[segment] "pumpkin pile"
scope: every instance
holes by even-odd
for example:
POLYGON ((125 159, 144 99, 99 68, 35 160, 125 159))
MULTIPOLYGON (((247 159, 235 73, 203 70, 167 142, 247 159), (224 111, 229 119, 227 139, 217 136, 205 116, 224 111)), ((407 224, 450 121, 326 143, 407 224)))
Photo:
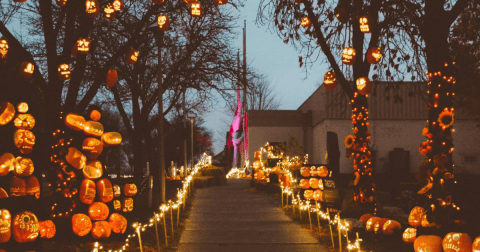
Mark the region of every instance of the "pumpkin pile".
POLYGON ((375 216, 371 214, 365 214, 361 216, 359 220, 363 222, 365 225, 367 233, 368 232, 375 232, 373 233, 378 234, 389 235, 387 236, 393 235, 396 230, 400 230, 401 229, 401 225, 398 221, 387 219, 389 218, 382 218, 375 216))

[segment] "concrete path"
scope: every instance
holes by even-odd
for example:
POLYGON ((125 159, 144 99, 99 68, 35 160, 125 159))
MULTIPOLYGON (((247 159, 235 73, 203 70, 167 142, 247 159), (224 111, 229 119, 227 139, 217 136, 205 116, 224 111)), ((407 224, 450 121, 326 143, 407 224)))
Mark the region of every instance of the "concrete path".
POLYGON ((271 251, 278 252, 314 252, 327 252, 328 250, 298 224, 290 220, 279 207, 279 202, 270 196, 247 192, 250 181, 245 179, 237 180, 228 180, 227 185, 196 190, 192 208, 184 230, 180 239, 180 243, 177 252, 223 252, 227 251, 242 252, 267 252, 271 251))

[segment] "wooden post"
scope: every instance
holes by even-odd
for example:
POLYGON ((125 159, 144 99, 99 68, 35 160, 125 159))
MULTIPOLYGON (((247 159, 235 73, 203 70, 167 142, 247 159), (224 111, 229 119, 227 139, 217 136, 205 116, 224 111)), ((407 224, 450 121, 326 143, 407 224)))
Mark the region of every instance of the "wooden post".
POLYGON ((178 206, 177 209, 177 228, 179 225, 179 220, 180 206, 178 206))
POLYGON ((283 190, 282 188, 281 199, 281 205, 283 209, 284 202, 283 204, 284 196, 283 190))
MULTIPOLYGON (((359 235, 357 231, 356 234, 356 240, 359 240, 359 235)), ((358 249, 357 247, 358 251, 361 251, 360 246, 360 241, 358 244, 358 249)))
POLYGON ((317 213, 316 211, 317 217, 317 218, 319 233, 321 231, 320 218, 320 213, 319 215, 320 208, 317 208, 316 206, 317 213))
POLYGON ((165 241, 166 247, 168 247, 167 234, 166 222, 165 218, 166 220, 165 212, 162 210, 163 219, 164 225, 165 241))
POLYGON ((155 228, 157 241, 157 248, 159 252, 160 250, 160 246, 159 235, 157 221, 157 217, 155 211, 153 214, 155 228))
POLYGON ((330 215, 328 207, 327 209, 327 213, 329 224, 330 231, 332 243, 332 247, 335 248, 334 243, 333 233, 332 226, 330 222, 330 215))
POLYGON ((311 218, 310 207, 309 205, 307 209, 309 218, 310 226, 311 231, 313 231, 311 218))
POLYGON ((302 220, 302 213, 301 206, 301 202, 299 201, 298 207, 299 205, 299 210, 300 220, 302 220))
POLYGON ((137 227, 136 229, 138 237, 140 249, 140 252, 143 252, 142 239, 141 241, 140 227, 137 227))
POLYGON ((172 236, 172 240, 174 240, 174 227, 173 220, 174 222, 173 217, 173 208, 171 204, 170 206, 171 218, 171 222, 172 236))
POLYGON ((286 205, 288 208, 288 192, 286 195, 286 205))
MULTIPOLYGON (((153 176, 149 176, 148 185, 148 207, 150 208, 152 207, 153 197, 153 176)), ((148 171, 149 164, 147 161, 147 169, 148 171)))
POLYGON ((337 225, 339 240, 339 252, 342 252, 341 234, 341 230, 340 225, 341 225, 340 218, 340 211, 337 215, 337 225))

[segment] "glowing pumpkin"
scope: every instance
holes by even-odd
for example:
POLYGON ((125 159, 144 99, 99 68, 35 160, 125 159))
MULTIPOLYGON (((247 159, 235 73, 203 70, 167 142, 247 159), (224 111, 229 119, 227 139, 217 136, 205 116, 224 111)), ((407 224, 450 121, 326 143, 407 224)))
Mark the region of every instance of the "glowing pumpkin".
POLYGON ((395 231, 396 230, 401 229, 401 224, 397 221, 393 220, 389 220, 383 225, 383 229, 382 230, 384 235, 392 235, 395 231))
POLYGON ((319 187, 319 182, 317 181, 320 181, 316 178, 310 178, 309 183, 311 188, 316 189, 320 188, 319 187))
POLYGON ((7 40, 5 38, 1 37, 0 40, 0 58, 4 59, 5 58, 6 58, 8 52, 9 46, 7 40))
POLYGON ((105 18, 109 19, 110 20, 114 19, 115 17, 116 12, 112 4, 108 3, 109 4, 105 5, 104 10, 104 14, 105 18))
POLYGON ((374 230, 375 234, 382 234, 383 232, 383 227, 385 223, 389 221, 389 219, 385 218, 381 218, 381 219, 376 222, 375 221, 374 230))
POLYGON ((103 149, 103 142, 95 138, 85 138, 82 144, 82 149, 84 154, 85 152, 85 156, 90 160, 94 160, 97 159, 100 154, 102 153, 103 149))
POLYGON ((382 221, 382 218, 378 217, 372 217, 367 221, 366 226, 366 231, 370 232, 374 232, 375 230, 375 225, 380 221, 382 221))
POLYGON ((425 251, 434 252, 442 252, 442 238, 434 235, 423 235, 418 237, 417 237, 414 243, 414 251, 417 252, 427 252, 425 251))
POLYGON ((337 81, 335 72, 331 71, 329 71, 325 74, 324 79, 324 81, 323 86, 324 86, 326 90, 335 90, 337 85, 337 81))
POLYGON ((414 243, 416 238, 416 228, 412 228, 410 227, 405 230, 402 236, 403 241, 406 243, 414 243))
POLYGON ((314 196, 314 191, 312 190, 305 190, 304 193, 304 198, 307 200, 313 200, 314 196))
POLYGON ((100 9, 99 2, 96 0, 86 0, 85 4, 86 8, 85 10, 88 17, 92 17, 93 18, 98 16, 99 12, 99 7, 100 9))
POLYGON ((25 181, 21 178, 15 176, 11 178, 10 185, 10 195, 11 197, 18 196, 25 196, 26 194, 26 185, 25 181))
POLYGON ((123 188, 124 195, 127 196, 135 196, 137 192, 137 187, 136 185, 132 183, 133 184, 125 184, 123 188))
POLYGON ((109 214, 109 209, 107 205, 101 202, 95 202, 90 205, 88 211, 90 219, 95 221, 102 220, 106 220, 109 214))
POLYGON ((96 184, 97 191, 100 199, 100 200, 105 203, 109 202, 113 200, 113 190, 111 182, 107 179, 106 178, 99 180, 96 184))
POLYGON ((97 179, 103 176, 103 170, 101 162, 97 160, 92 160, 94 161, 88 161, 83 169, 83 173, 86 178, 91 179, 97 179))
POLYGON ((112 88, 116 83, 118 75, 117 71, 114 69, 110 69, 107 74, 106 81, 106 87, 108 88, 112 88))
POLYGON ((24 158, 19 156, 19 157, 16 158, 16 165, 14 169, 14 174, 17 176, 24 176, 24 177, 32 175, 34 171, 34 165, 33 161, 29 158, 24 158))
POLYGON ((27 113, 29 108, 28 104, 25 102, 21 102, 17 105, 17 109, 19 113, 27 113))
POLYGON ((423 207, 417 206, 416 205, 411 211, 408 218, 408 223, 413 227, 417 227, 421 225, 421 220, 424 214, 425 214, 425 210, 423 207))
POLYGON ((14 122, 14 126, 19 129, 29 130, 33 128, 35 125, 35 118, 30 114, 19 114, 15 117, 14 122))
POLYGON ((300 172, 303 177, 310 177, 310 167, 301 167, 301 168, 300 172))
POLYGON ((79 170, 84 168, 84 167, 86 164, 87 159, 85 155, 77 149, 74 147, 69 147, 67 155, 65 157, 66 161, 75 168, 79 170))
POLYGON ((105 239, 109 238, 111 233, 111 229, 110 224, 106 221, 99 221, 93 223, 92 234, 93 238, 96 239, 105 239))
POLYGON ((470 236, 466 233, 458 233, 452 232, 447 234, 444 238, 442 242, 442 245, 444 252, 456 252, 460 251, 465 252, 472 252, 472 240, 470 236))
POLYGON ((123 199, 122 207, 122 211, 125 212, 129 212, 133 211, 133 203, 134 203, 132 198, 127 197, 123 199))
POLYGON ((116 132, 107 132, 103 134, 102 133, 101 140, 102 142, 105 147, 115 146, 120 144, 122 141, 122 137, 120 133, 116 132))
POLYGON ((112 4, 115 11, 119 11, 123 10, 124 4, 121 0, 114 0, 112 4))
POLYGON ((348 47, 344 49, 342 53, 342 62, 346 65, 353 65, 356 59, 356 53, 355 49, 351 47, 348 47))
POLYGON ((125 58, 126 63, 133 65, 134 64, 137 62, 139 54, 138 50, 133 49, 135 48, 130 48, 130 49, 125 58))
POLYGON ((303 17, 301 20, 301 25, 305 28, 306 28, 310 27, 311 23, 311 20, 307 17, 303 17))
POLYGON ((365 224, 366 224, 371 217, 374 217, 374 215, 370 214, 367 213, 367 214, 362 215, 359 220, 365 224))
POLYGON ((310 187, 309 180, 310 179, 301 179, 300 182, 299 187, 302 189, 308 189, 310 187))
POLYGON ((91 43, 89 38, 79 38, 77 41, 76 48, 75 46, 77 52, 80 54, 86 54, 88 53, 90 49, 90 45, 91 43))
POLYGON ((92 204, 95 198, 96 192, 96 186, 94 182, 92 180, 88 179, 84 179, 81 184, 80 189, 80 193, 79 197, 81 202, 85 204, 92 204))
POLYGON ((43 238, 52 238, 55 236, 56 232, 56 227, 52 220, 47 220, 45 221, 40 221, 39 224, 40 237, 43 238))
POLYGON ((164 15, 159 15, 157 19, 157 24, 160 30, 165 32, 166 31, 170 28, 169 27, 170 24, 168 16, 164 15))
POLYGON ((30 62, 25 61, 25 62, 22 63, 20 67, 20 73, 23 77, 28 79, 32 77, 35 68, 33 64, 30 62))
POLYGON ((359 21, 360 25, 360 28, 361 32, 366 33, 370 33, 371 31, 371 25, 373 18, 369 15, 364 16, 360 17, 359 21))
POLYGON ((473 242, 472 247, 472 251, 475 252, 480 252, 480 236, 478 236, 478 238, 477 236, 473 242))
POLYGON ((35 144, 35 135, 29 130, 17 129, 14 134, 14 142, 16 146, 22 154, 28 154, 32 151, 33 147, 35 144))
POLYGON ((0 209, 0 243, 4 243, 9 241, 11 237, 11 216, 10 212, 6 209, 0 209))
POLYGON ((357 89, 359 94, 364 95, 368 94, 371 92, 371 88, 370 81, 368 78, 369 77, 361 77, 357 79, 356 82, 357 89))
POLYGON ((114 197, 116 198, 121 196, 121 189, 119 185, 114 185, 113 187, 114 193, 114 197))
POLYGON ((85 134, 93 136, 99 137, 104 133, 104 129, 103 125, 99 122, 93 121, 87 121, 84 126, 83 130, 85 134))
POLYGON ((114 200, 113 202, 113 206, 115 211, 120 212, 122 209, 122 205, 120 200, 114 200))
POLYGON ((34 177, 33 175, 26 179, 26 195, 34 195, 36 199, 39 199, 40 195, 40 184, 38 180, 35 176, 34 177))
POLYGON ((198 3, 192 3, 191 6, 191 15, 194 17, 200 17, 202 14, 202 8, 201 4, 197 2, 198 3))
POLYGON ((0 156, 0 176, 6 176, 10 171, 14 170, 17 164, 16 161, 15 157, 10 153, 4 153, 4 154, 0 156))
POLYGON ((74 233, 78 236, 82 237, 86 235, 91 231, 92 227, 92 223, 90 217, 84 214, 76 214, 72 216, 72 229, 74 233))
POLYGON ((15 108, 11 103, 7 102, 2 102, 0 105, 0 126, 6 125, 7 124, 14 118, 15 112, 15 108))
POLYGON ((367 54, 367 61, 371 64, 376 64, 381 60, 382 56, 381 48, 379 47, 372 47, 368 49, 367 54))
POLYGON ((61 80, 66 80, 70 79, 71 75, 71 73, 70 66, 67 64, 60 64, 58 67, 57 71, 58 73, 58 78, 61 80))
POLYGON ((114 214, 111 214, 108 221, 110 225, 113 232, 119 234, 124 234, 126 230, 127 226, 127 219, 120 214, 116 213, 112 213, 114 214))
POLYGON ((260 169, 262 166, 262 165, 261 161, 257 160, 255 160, 252 165, 253 169, 256 170, 260 169))
POLYGON ((39 233, 39 223, 37 218, 35 214, 26 210, 15 215, 13 222, 13 237, 18 243, 22 243, 34 241, 38 237, 39 233))
POLYGON ((68 113, 65 118, 65 125, 70 128, 76 131, 80 131, 84 129, 86 121, 84 117, 77 114, 72 113, 68 113))
POLYGON ((319 177, 327 177, 329 173, 329 172, 326 166, 321 166, 317 167, 317 173, 319 177))
POLYGON ((321 190, 315 190, 314 192, 313 199, 317 201, 323 201, 322 197, 323 193, 321 190))

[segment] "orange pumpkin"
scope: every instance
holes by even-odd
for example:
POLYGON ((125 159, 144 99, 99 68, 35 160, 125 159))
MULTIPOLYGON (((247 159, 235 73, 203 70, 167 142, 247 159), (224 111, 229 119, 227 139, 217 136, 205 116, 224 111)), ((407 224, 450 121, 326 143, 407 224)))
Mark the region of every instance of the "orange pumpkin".
POLYGON ((301 179, 300 182, 299 187, 302 189, 306 189, 310 188, 309 179, 301 179))
POLYGON ((75 168, 79 170, 84 168, 87 159, 85 155, 77 149, 74 147, 70 147, 69 146, 67 155, 65 157, 66 161, 75 168))
POLYGON ((308 200, 313 200, 314 198, 314 191, 312 190, 305 190, 304 193, 304 198, 308 200))
POLYGON ((196 17, 200 17, 202 14, 202 7, 200 3, 198 2, 194 3, 192 3, 191 6, 191 16, 196 17))
POLYGON ((20 67, 20 74, 25 78, 30 79, 32 77, 35 67, 31 62, 23 61, 20 67))
POLYGON ((109 214, 109 209, 107 205, 101 202, 94 202, 89 206, 89 210, 88 210, 90 219, 95 221, 102 220, 106 220, 109 214))
POLYGON ((416 238, 416 228, 414 228, 408 227, 404 232, 402 236, 403 241, 406 243, 414 243, 416 238))
POLYGON ((113 188, 111 182, 107 179, 106 178, 99 180, 96 184, 97 191, 100 199, 100 200, 105 203, 109 202, 113 200, 113 188))
POLYGON ((355 49, 351 47, 347 47, 346 49, 345 47, 342 53, 342 60, 343 64, 348 65, 353 65, 356 59, 356 53, 355 49))
POLYGON ((92 234, 93 238, 96 239, 105 239, 109 238, 111 233, 111 229, 110 224, 106 221, 99 221, 93 223, 92 234))
POLYGON ((129 212, 133 211, 133 203, 134 203, 132 198, 127 197, 123 199, 122 207, 122 211, 125 212, 129 212))
POLYGON ((114 185, 113 187, 114 193, 114 197, 116 198, 121 196, 121 189, 119 185, 114 185))
POLYGON ((322 197, 323 193, 321 190, 315 190, 314 192, 313 199, 317 201, 323 201, 322 197))
POLYGON ((328 71, 324 76, 324 81, 323 86, 324 86, 326 90, 335 90, 337 85, 337 81, 335 72, 331 71, 328 71))
POLYGON ((137 62, 139 54, 138 50, 133 49, 135 48, 131 48, 125 57, 126 64, 127 63, 132 65, 135 64, 137 62))
POLYGON ((14 126, 19 129, 29 130, 33 128, 34 128, 36 122, 34 117, 30 114, 19 114, 15 117, 14 122, 14 126))
POLYGON ((40 237, 43 238, 52 238, 55 236, 56 232, 56 227, 52 220, 48 220, 44 221, 40 221, 39 224, 40 237))
POLYGON ((479 252, 480 250, 480 236, 478 236, 478 238, 477 236, 473 242, 472 247, 472 251, 475 252, 479 252))
POLYGON ((120 200, 114 200, 113 203, 114 210, 119 212, 120 211, 122 210, 122 205, 120 200))
POLYGON ((317 167, 317 172, 318 176, 323 177, 327 177, 329 172, 326 166, 321 166, 317 167))
POLYGON ((3 243, 8 242, 11 236, 11 216, 10 212, 6 209, 0 209, 0 243, 3 243))
POLYGON ((120 214, 116 213, 112 213, 114 214, 111 214, 108 221, 113 232, 119 234, 124 234, 126 230, 127 226, 127 219, 120 214))
POLYGON ((257 160, 253 162, 252 166, 254 170, 257 170, 261 168, 262 166, 262 165, 261 161, 257 160))
POLYGON ((18 243, 22 243, 34 241, 38 237, 39 233, 39 223, 37 218, 35 214, 26 210, 15 215, 12 228, 13 232, 13 237, 18 243))
POLYGON ((8 197, 8 193, 2 188, 0 186, 0 199, 3 198, 7 198, 8 197))
POLYGON ((371 92, 371 88, 370 81, 368 77, 361 77, 357 79, 356 82, 357 89, 359 94, 364 95, 368 94, 371 92))
POLYGON ((363 222, 365 224, 366 224, 368 220, 372 217, 374 217, 374 215, 370 214, 367 213, 367 214, 362 215, 359 220, 363 222))
POLYGON ((106 87, 108 88, 112 88, 116 83, 118 75, 117 71, 114 69, 110 69, 107 74, 106 81, 106 87))
POLYGON ((90 113, 90 118, 94 121, 99 121, 101 118, 101 113, 97 110, 92 110, 90 113))
POLYGON ((282 185, 285 187, 289 187, 291 184, 291 180, 289 176, 282 176, 280 180, 281 180, 282 185))
POLYGON ((19 156, 19 157, 16 158, 16 165, 14 170, 14 174, 17 176, 30 176, 34 171, 34 165, 33 161, 29 158, 24 158, 19 156))
POLYGON ((122 141, 122 137, 120 133, 116 132, 108 132, 103 134, 102 133, 101 140, 103 143, 104 147, 115 146, 119 145, 122 141))
POLYGON ((168 16, 164 15, 159 15, 157 19, 157 24, 159 28, 159 30, 164 32, 167 31, 168 31, 170 23, 168 16))
POLYGON ((14 141, 15 145, 19 150, 22 154, 29 154, 32 150, 36 139, 34 133, 29 130, 17 129, 14 134, 14 141))
POLYGON ((77 114, 72 113, 68 113, 65 118, 65 125, 70 128, 76 131, 80 131, 84 129, 86 121, 84 117, 77 114))
POLYGON ((103 125, 99 122, 93 121, 87 121, 84 126, 83 130, 85 134, 98 137, 102 136, 103 132, 104 134, 104 129, 103 125))
POLYGON ((85 155, 89 160, 93 160, 97 159, 100 154, 102 153, 103 149, 103 145, 102 141, 98 140, 99 139, 88 137, 90 138, 85 138, 82 144, 82 149, 85 154, 85 155))
POLYGON ((442 245, 444 252, 456 252, 460 251, 465 252, 472 252, 472 240, 471 238, 468 234, 464 233, 458 233, 452 232, 447 234, 444 238, 442 242, 442 245))
POLYGON ((306 177, 310 177, 311 175, 310 171, 311 171, 310 167, 301 167, 300 171, 301 175, 301 176, 306 177))
POLYGON ((0 126, 6 125, 7 124, 14 118, 15 112, 15 108, 11 103, 7 102, 4 102, 0 103, 0 126))
POLYGON ((425 210, 423 207, 417 206, 416 205, 411 211, 408 218, 408 223, 413 227, 417 227, 421 225, 421 220, 424 214, 425 214, 425 210))
POLYGON ((382 230, 384 235, 392 235, 397 229, 401 229, 401 224, 397 221, 393 220, 389 220, 383 225, 383 229, 382 230))
POLYGON ((67 64, 60 64, 57 69, 57 75, 60 80, 66 80, 70 79, 71 75, 71 70, 69 65, 67 64))
POLYGON ((376 222, 374 226, 374 230, 375 234, 382 234, 383 232, 383 227, 385 223, 389 221, 389 219, 387 218, 382 218, 376 222))
POLYGON ((116 10, 114 11, 119 11, 123 10, 124 4, 121 0, 114 0, 112 4, 114 9, 116 10))
POLYGON ((34 176, 33 175, 26 179, 26 195, 34 195, 36 199, 39 199, 40 195, 40 185, 38 179, 34 176))
POLYGON ((19 113, 27 113, 29 108, 28 103, 24 102, 21 102, 17 104, 17 109, 19 113))
POLYGON ((11 179, 10 184, 10 196, 25 196, 26 194, 26 185, 25 181, 21 178, 15 176, 11 179))
POLYGON ((103 170, 101 162, 97 160, 93 160, 95 161, 88 161, 83 169, 83 173, 86 178, 91 179, 97 179, 103 176, 103 170))
POLYGON ((316 189, 320 188, 319 187, 319 179, 314 178, 310 178, 309 183, 311 188, 316 189))
POLYGON ((92 180, 88 179, 84 179, 81 184, 80 189, 80 193, 79 197, 81 202, 85 204, 92 204, 95 198, 96 190, 96 186, 94 182, 92 180))
POLYGON ((367 54, 367 61, 371 64, 376 64, 381 60, 382 56, 381 48, 379 47, 372 47, 368 49, 367 54))
POLYGON ((255 151, 254 154, 254 160, 261 160, 261 156, 262 156, 260 151, 255 151))
POLYGON ((378 222, 382 220, 382 218, 378 217, 372 217, 367 221, 366 226, 366 231, 370 232, 374 232, 375 230, 375 226, 377 223, 378 222))
POLYGON ((264 171, 259 169, 260 170, 257 170, 254 174, 254 178, 255 180, 259 180, 260 181, 265 179, 264 171))
POLYGON ((82 237, 86 235, 90 232, 92 228, 92 225, 91 218, 84 214, 79 213, 81 214, 76 214, 72 216, 72 229, 74 233, 78 236, 82 237))
POLYGON ((124 195, 127 196, 135 196, 137 192, 137 187, 136 185, 132 183, 133 184, 125 184, 123 188, 124 195))
POLYGON ((427 251, 432 252, 442 252, 442 238, 434 235, 422 235, 422 236, 417 237, 414 243, 414 251, 417 252, 423 252, 427 251))
POLYGON ((13 171, 16 166, 16 160, 14 156, 12 154, 8 153, 4 153, 1 157, 0 155, 0 176, 6 176, 12 169, 13 171))
POLYGON ((99 10, 100 6, 98 1, 96 0, 86 0, 85 5, 85 10, 88 17, 92 17, 93 18, 98 16, 99 12, 99 10))

